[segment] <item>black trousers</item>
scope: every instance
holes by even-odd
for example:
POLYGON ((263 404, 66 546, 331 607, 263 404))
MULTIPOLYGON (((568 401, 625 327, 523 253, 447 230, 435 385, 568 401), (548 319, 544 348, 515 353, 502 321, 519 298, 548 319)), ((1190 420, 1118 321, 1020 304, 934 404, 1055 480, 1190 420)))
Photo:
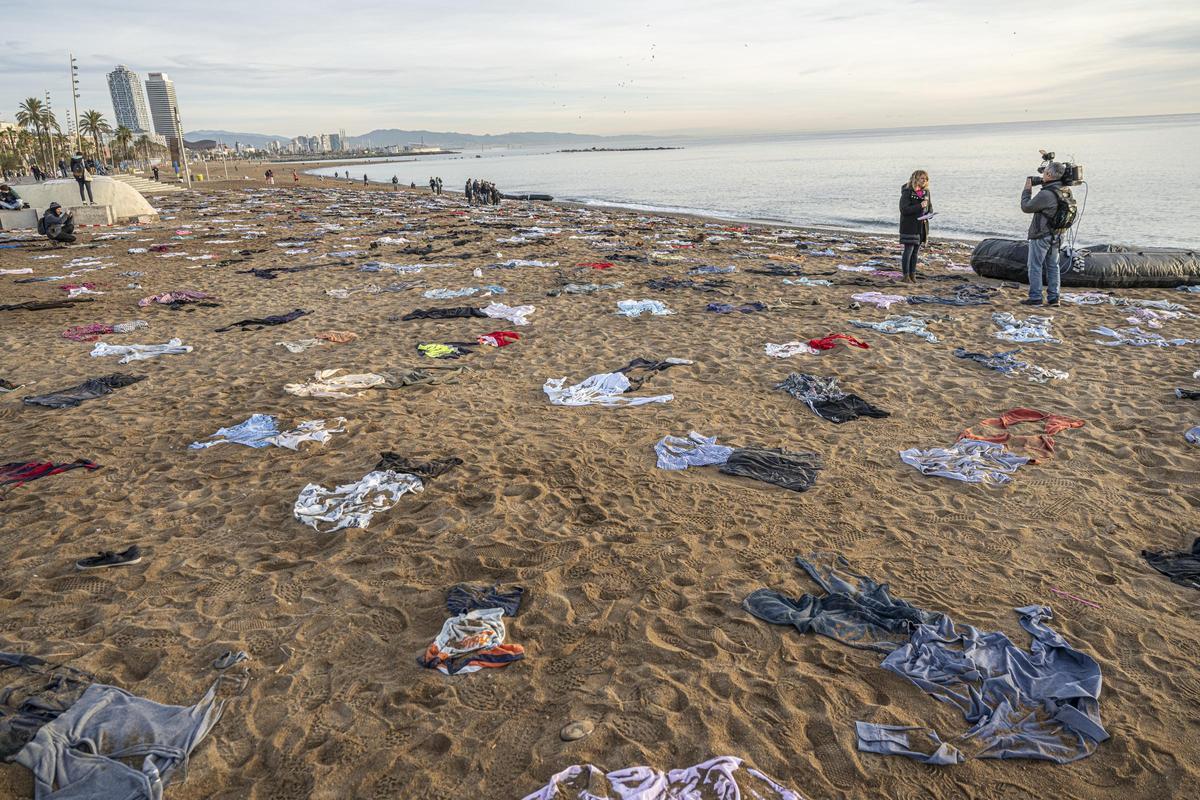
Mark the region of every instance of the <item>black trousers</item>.
POLYGON ((94 202, 92 194, 91 182, 85 180, 77 177, 77 179, 81 201, 94 202), (86 188, 86 199, 85 196, 85 186, 86 188))
POLYGON ((906 243, 904 246, 902 259, 903 273, 906 276, 915 276, 921 244, 910 244, 906 243))

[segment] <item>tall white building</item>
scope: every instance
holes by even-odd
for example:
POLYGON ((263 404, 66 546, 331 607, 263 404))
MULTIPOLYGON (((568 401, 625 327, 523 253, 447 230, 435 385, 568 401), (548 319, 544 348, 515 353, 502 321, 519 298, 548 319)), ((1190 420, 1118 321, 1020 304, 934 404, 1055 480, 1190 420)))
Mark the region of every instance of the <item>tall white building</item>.
POLYGON ((118 126, 124 126, 135 134, 152 133, 150 117, 139 75, 124 65, 119 65, 107 77, 113 106, 115 119, 118 126))
POLYGON ((170 146, 174 149, 178 131, 175 123, 174 110, 177 106, 174 84, 165 73, 150 72, 146 81, 146 92, 155 131, 166 138, 170 146))

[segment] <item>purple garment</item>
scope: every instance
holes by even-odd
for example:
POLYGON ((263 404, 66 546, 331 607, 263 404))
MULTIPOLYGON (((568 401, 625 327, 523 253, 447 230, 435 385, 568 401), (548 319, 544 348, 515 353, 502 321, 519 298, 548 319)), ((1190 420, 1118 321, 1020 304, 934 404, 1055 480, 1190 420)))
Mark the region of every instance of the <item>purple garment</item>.
POLYGON ((631 767, 607 773, 590 764, 572 766, 554 775, 546 786, 526 796, 523 800, 805 800, 802 796, 755 769, 744 765, 742 759, 730 756, 719 756, 695 766, 663 772, 646 766, 631 767))

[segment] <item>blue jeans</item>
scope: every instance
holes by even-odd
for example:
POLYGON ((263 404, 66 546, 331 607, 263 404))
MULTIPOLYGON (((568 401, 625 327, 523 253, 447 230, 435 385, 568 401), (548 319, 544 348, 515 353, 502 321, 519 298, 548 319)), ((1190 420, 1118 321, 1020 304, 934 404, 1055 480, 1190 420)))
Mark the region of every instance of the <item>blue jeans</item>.
POLYGON ((1047 287, 1046 295, 1049 301, 1058 300, 1061 282, 1059 236, 1028 240, 1028 254, 1027 261, 1030 299, 1040 301, 1042 297, 1043 272, 1044 270, 1047 287))

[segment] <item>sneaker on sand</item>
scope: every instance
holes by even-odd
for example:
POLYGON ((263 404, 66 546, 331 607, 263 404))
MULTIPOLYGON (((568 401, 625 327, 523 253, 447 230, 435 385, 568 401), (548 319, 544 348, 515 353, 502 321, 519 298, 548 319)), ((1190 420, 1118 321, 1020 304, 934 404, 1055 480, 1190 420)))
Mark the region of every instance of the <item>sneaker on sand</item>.
POLYGON ((1039 299, 1025 299, 1020 301, 1020 305, 1035 306, 1039 306, 1043 305, 1043 301, 1039 299))
POLYGON ((134 545, 124 551, 117 553, 110 551, 102 551, 95 556, 82 559, 76 562, 76 570, 86 570, 137 564, 142 560, 142 554, 139 546, 134 545))

